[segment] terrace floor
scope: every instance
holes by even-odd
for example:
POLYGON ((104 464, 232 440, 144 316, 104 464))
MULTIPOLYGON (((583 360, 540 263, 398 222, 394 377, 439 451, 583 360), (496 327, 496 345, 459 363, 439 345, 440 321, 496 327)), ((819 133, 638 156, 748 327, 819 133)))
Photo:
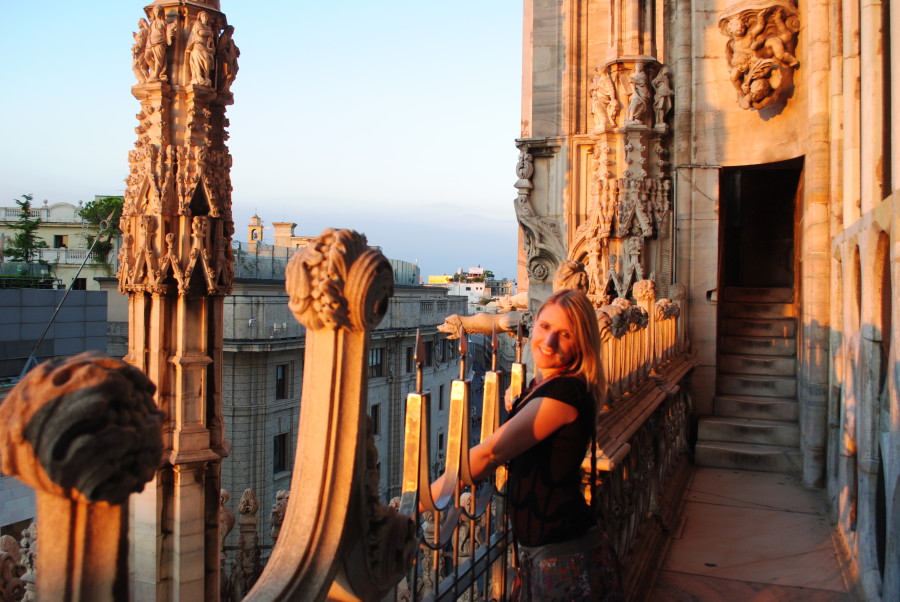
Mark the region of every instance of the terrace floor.
POLYGON ((858 599, 846 585, 833 526, 830 522, 823 491, 804 488, 798 477, 769 473, 743 471, 730 469, 696 468, 684 497, 683 517, 670 542, 647 600, 654 602, 722 601, 735 602, 852 601, 858 599))

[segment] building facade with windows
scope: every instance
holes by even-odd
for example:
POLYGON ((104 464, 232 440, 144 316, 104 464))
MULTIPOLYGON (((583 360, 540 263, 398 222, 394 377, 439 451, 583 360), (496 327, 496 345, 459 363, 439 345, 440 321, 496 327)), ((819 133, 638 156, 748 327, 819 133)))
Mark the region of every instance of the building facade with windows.
MULTIPOLYGON (((114 276, 117 268, 117 243, 105 258, 89 255, 89 237, 95 233, 79 214, 83 204, 74 205, 70 203, 50 203, 45 200, 41 202, 32 202, 31 218, 41 218, 41 223, 35 234, 47 244, 47 248, 37 249, 36 260, 49 267, 51 276, 57 279, 61 285, 78 290, 100 290, 100 286, 93 278, 114 276), (84 269, 78 270, 84 262, 84 269)), ((0 265, 4 262, 3 250, 7 242, 16 232, 10 227, 19 221, 22 209, 17 206, 0 207, 0 265)), ((95 199, 104 198, 109 195, 96 195, 95 199)))

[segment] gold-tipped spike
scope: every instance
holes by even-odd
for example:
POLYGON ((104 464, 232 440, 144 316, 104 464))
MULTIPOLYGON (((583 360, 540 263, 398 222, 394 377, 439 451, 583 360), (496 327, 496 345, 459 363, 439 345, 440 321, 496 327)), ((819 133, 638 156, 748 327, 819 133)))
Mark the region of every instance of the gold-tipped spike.
POLYGON ((522 324, 521 320, 517 323, 516 332, 516 362, 521 364, 522 360, 522 345, 523 337, 522 328, 522 324))
POLYGON ((460 373, 459 380, 465 380, 466 368, 466 362, 468 347, 467 335, 464 327, 460 323, 459 334, 459 344, 460 368, 460 373))
POLYGON ((416 332, 416 337, 414 357, 414 361, 416 368, 416 392, 420 394, 423 393, 423 383, 424 351, 424 343, 421 338, 420 330, 418 328, 416 332))
POLYGON ((492 324, 491 347, 491 354, 492 358, 491 363, 492 367, 492 371, 497 371, 498 342, 496 326, 496 323, 492 324))

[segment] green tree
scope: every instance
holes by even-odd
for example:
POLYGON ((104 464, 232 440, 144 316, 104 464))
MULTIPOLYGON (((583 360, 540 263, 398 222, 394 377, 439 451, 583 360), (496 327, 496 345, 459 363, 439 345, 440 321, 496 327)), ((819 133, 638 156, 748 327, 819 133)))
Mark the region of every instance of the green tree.
POLYGON ((113 239, 121 235, 121 231, 118 226, 124 202, 124 198, 120 196, 108 196, 95 199, 85 204, 83 208, 78 211, 81 218, 91 226, 94 234, 88 236, 88 246, 94 245, 94 239, 99 237, 94 248, 94 254, 105 261, 113 245, 113 239), (101 232, 101 224, 104 220, 108 220, 108 229, 101 232))
POLYGON ((48 247, 47 243, 35 234, 43 221, 38 217, 32 219, 30 214, 33 195, 24 193, 21 200, 16 199, 15 202, 21 210, 19 220, 8 227, 13 230, 14 234, 6 244, 5 255, 9 260, 30 263, 34 263, 39 249, 48 247))

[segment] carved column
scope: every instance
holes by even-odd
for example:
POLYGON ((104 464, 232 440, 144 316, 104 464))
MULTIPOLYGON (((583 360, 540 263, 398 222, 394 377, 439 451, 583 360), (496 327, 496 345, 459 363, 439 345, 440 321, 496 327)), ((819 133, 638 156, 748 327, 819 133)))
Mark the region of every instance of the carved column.
POLYGON ((133 49, 133 66, 138 82, 131 91, 141 104, 135 149, 129 153, 130 168, 121 223, 123 238, 118 276, 120 292, 129 295, 129 353, 125 360, 142 370, 157 384, 156 404, 165 412, 164 438, 166 463, 147 490, 135 503, 134 546, 135 599, 218 599, 219 578, 218 529, 220 462, 227 454, 221 411, 222 318, 224 296, 230 293, 233 276, 230 158, 225 142, 227 138, 225 110, 234 100, 229 88, 236 74, 238 50, 217 0, 189 2, 161 1, 146 7, 147 21, 141 18, 133 49))

